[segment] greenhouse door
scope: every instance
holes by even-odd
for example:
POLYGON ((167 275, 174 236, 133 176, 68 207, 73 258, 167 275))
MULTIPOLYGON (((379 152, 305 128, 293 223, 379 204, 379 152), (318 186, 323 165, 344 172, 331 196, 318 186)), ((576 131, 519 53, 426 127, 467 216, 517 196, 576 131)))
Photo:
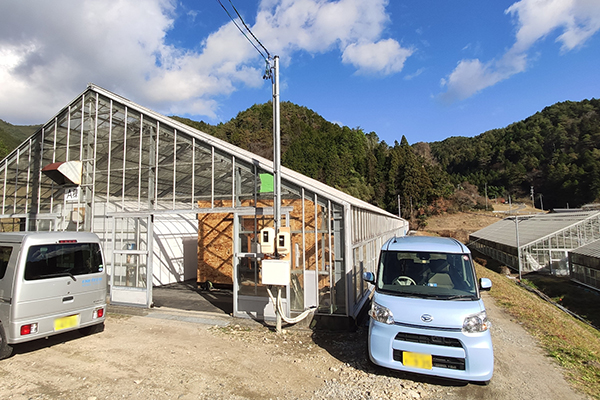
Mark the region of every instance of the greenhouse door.
POLYGON ((153 218, 150 214, 142 216, 115 216, 113 221, 112 244, 113 242, 111 277, 111 288, 110 293, 111 303, 140 306, 149 308, 152 303, 152 254, 153 218))
MULTIPOLYGON (((259 215, 235 215, 234 234, 234 246, 236 250, 233 258, 234 262, 234 317, 248 317, 261 320, 276 318, 275 310, 267 292, 267 286, 262 284, 260 273, 260 261, 254 244, 261 227, 269 226, 273 218, 271 214, 266 213, 259 215)), ((289 316, 288 300, 290 296, 290 286, 282 287, 282 303, 286 316, 289 316)), ((273 296, 277 296, 277 290, 274 286, 273 296)), ((286 215, 286 221, 289 220, 289 210, 286 215)))

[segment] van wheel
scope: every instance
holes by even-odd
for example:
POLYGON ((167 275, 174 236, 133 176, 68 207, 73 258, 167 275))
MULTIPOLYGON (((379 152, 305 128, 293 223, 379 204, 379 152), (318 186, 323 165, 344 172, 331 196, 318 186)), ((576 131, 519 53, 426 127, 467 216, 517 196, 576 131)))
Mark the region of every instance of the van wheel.
POLYGON ((79 329, 80 333, 85 336, 102 332, 104 331, 104 322, 102 322, 102 323, 84 327, 79 329))
POLYGON ((13 350, 12 346, 7 343, 6 339, 6 335, 3 327, 1 323, 0 325, 0 360, 3 359, 7 358, 11 355, 13 350))

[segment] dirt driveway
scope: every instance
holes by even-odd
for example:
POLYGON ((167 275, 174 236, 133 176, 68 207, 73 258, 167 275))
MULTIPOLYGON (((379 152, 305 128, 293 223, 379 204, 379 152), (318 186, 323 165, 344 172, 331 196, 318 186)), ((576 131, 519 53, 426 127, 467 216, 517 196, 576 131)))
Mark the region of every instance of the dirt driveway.
POLYGON ((144 316, 109 314, 104 332, 86 337, 73 333, 19 346, 12 357, 0 362, 0 398, 7 399, 225 399, 530 399, 584 399, 568 387, 560 370, 552 360, 544 356, 530 336, 506 314, 495 305, 492 298, 484 297, 493 326, 492 331, 495 353, 495 374, 489 386, 465 385, 404 375, 370 365, 366 360, 366 328, 360 328, 354 333, 314 332, 289 328, 282 336, 255 322, 206 313, 156 309, 144 316))

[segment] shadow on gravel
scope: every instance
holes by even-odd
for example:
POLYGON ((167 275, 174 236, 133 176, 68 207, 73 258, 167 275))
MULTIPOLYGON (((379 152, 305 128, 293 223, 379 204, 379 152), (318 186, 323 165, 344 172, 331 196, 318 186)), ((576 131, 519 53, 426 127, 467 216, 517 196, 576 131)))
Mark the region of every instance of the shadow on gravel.
POLYGON ((48 348, 82 338, 83 337, 88 336, 78 330, 75 330, 51 336, 47 338, 42 338, 27 342, 13 345, 13 351, 11 357, 18 354, 25 354, 41 350, 41 349, 48 348))
POLYGON ((199 311, 230 315, 233 313, 233 294, 232 289, 225 285, 221 287, 205 286, 198 284, 195 279, 191 280, 153 287, 153 305, 155 308, 166 307, 190 311, 199 311))
POLYGON ((360 326, 355 332, 347 332, 313 331, 312 338, 315 344, 326 350, 329 354, 343 363, 358 370, 371 374, 386 376, 406 380, 440 386, 462 387, 468 385, 468 382, 451 380, 423 375, 402 372, 381 367, 374 364, 369 360, 367 343, 368 335, 368 328, 360 326))

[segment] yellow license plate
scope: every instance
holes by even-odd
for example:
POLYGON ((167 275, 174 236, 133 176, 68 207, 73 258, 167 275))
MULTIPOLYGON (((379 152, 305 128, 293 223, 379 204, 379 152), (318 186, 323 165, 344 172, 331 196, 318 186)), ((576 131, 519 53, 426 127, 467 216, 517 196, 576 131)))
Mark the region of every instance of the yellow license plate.
POLYGON ((432 356, 428 354, 415 353, 409 352, 403 352, 403 365, 411 367, 423 369, 427 369, 432 370, 432 356))
POLYGON ((54 324, 54 331, 58 331, 78 326, 80 322, 80 315, 76 314, 78 315, 74 315, 55 319, 54 324))

